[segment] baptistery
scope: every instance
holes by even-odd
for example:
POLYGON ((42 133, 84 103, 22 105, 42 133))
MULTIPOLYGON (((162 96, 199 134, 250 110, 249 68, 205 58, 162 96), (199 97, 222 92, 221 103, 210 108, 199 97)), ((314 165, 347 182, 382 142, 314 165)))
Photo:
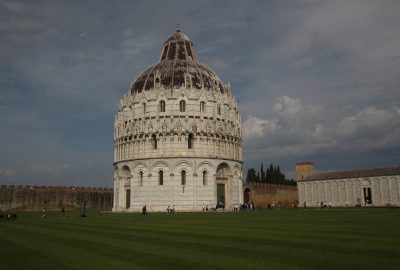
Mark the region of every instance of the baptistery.
POLYGON ((228 210, 243 202, 242 154, 242 126, 237 101, 233 95, 230 85, 223 82, 209 67, 200 63, 191 40, 177 28, 175 33, 164 42, 159 61, 146 69, 134 80, 126 94, 121 98, 114 124, 114 200, 113 211, 138 212, 145 206, 148 211, 164 211, 168 208, 177 211, 201 211, 205 209, 213 209, 217 205, 228 210))

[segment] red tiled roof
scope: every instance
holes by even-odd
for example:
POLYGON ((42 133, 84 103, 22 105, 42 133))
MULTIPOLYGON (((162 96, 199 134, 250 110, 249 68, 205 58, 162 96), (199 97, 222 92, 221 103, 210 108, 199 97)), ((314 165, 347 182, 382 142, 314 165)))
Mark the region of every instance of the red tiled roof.
POLYGON ((297 162, 296 165, 314 165, 314 163, 309 161, 306 161, 302 162, 297 162))
POLYGON ((400 175, 400 166, 395 167, 390 167, 378 168, 366 169, 352 170, 346 171, 326 172, 314 174, 308 177, 303 179, 302 181, 323 180, 343 179, 350 178, 372 177, 385 176, 396 175, 400 175))

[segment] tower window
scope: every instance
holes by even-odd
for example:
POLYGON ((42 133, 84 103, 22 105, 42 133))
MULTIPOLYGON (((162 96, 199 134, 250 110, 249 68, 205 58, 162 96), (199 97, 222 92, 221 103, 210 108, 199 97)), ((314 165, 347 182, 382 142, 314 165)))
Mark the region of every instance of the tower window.
POLYGON ((151 138, 152 138, 153 149, 157 149, 157 139, 155 134, 153 134, 151 138))
POLYGON ((181 100, 180 103, 180 112, 185 112, 186 110, 186 102, 183 100, 181 100))
POLYGON ((160 112, 165 112, 165 101, 160 101, 159 106, 160 112))
POLYGON ((207 185, 207 171, 204 170, 203 173, 203 185, 207 185))
POLYGON ((185 77, 185 80, 186 88, 191 88, 192 86, 191 82, 191 78, 189 74, 188 76, 185 77))
POLYGON ((205 102, 203 101, 201 102, 200 103, 200 112, 205 112, 205 102))
POLYGON ((159 185, 163 185, 163 172, 161 169, 159 172, 159 185))
POLYGON ((217 107, 217 114, 220 115, 221 115, 221 107, 219 104, 217 107))
POLYGON ((193 147, 193 145, 194 137, 192 133, 190 133, 188 137, 188 149, 192 149, 193 147))
POLYGON ((140 186, 143 186, 143 171, 140 171, 139 174, 139 182, 140 186))
POLYGON ((146 113, 146 103, 143 103, 143 113, 146 113))
POLYGON ((187 171, 183 170, 181 172, 181 185, 186 185, 186 172, 187 171))

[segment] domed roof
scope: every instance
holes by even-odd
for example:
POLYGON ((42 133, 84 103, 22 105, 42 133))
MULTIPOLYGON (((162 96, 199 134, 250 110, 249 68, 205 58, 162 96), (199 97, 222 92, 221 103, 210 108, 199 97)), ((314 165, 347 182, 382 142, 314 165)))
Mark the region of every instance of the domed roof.
POLYGON ((154 64, 141 73, 133 83, 130 90, 133 93, 139 93, 143 91, 148 91, 161 86, 167 89, 175 89, 184 86, 190 87, 197 89, 206 89, 224 92, 224 85, 217 75, 208 67, 199 62, 190 39, 177 28, 176 32, 164 42, 163 48, 159 62, 154 64))

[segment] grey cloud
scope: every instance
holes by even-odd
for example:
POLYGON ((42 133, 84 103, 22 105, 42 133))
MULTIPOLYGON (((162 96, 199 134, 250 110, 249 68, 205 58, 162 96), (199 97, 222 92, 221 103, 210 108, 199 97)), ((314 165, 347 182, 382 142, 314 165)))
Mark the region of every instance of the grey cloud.
POLYGON ((0 179, 4 179, 8 182, 12 183, 15 179, 17 175, 16 171, 13 169, 0 169, 0 179))
POLYGON ((16 1, 6 0, 1 0, 0 3, 0 5, 7 9, 7 10, 15 12, 21 11, 24 7, 24 4, 21 3, 16 1))
MULTIPOLYGON (((398 160, 400 156, 399 136, 400 62, 399 2, 393 1, 274 1, 178 1, 124 2, 72 1, 64 2, 42 1, 32 5, 22 1, 0 1, 0 108, 0 139, 2 172, 7 168, 16 168, 15 182, 65 183, 111 185, 112 173, 112 122, 119 99, 127 90, 133 79, 159 58, 163 41, 173 32, 176 24, 181 22, 181 28, 193 41, 201 62, 209 66, 225 81, 230 81, 234 94, 238 97, 246 134, 244 167, 257 166, 262 161, 273 161, 289 172, 299 159, 314 159, 317 163, 329 165, 334 155, 342 157, 330 165, 357 167, 373 164, 377 166, 398 160), (34 180, 28 175, 35 164, 42 164, 41 171, 37 169, 34 180), (66 163, 69 167, 56 177, 56 167, 66 163)), ((5 181, 3 172, 0 181, 5 181)))
POLYGON ((44 175, 51 177, 55 177, 59 178, 63 176, 65 172, 71 169, 70 165, 65 163, 60 165, 52 166, 46 163, 34 163, 26 169, 27 173, 31 174, 32 176, 36 178, 37 177, 35 174, 39 175, 41 178, 44 175))
POLYGON ((283 96, 273 105, 273 119, 262 119, 251 115, 244 123, 246 144, 246 152, 251 153, 263 154, 276 157, 292 155, 297 156, 313 154, 320 154, 327 151, 335 152, 340 151, 364 151, 370 149, 384 149, 396 147, 400 147, 400 140, 394 138, 400 133, 400 116, 396 108, 384 108, 366 107, 352 115, 341 115, 337 113, 333 114, 317 106, 305 104, 299 99, 283 96))

